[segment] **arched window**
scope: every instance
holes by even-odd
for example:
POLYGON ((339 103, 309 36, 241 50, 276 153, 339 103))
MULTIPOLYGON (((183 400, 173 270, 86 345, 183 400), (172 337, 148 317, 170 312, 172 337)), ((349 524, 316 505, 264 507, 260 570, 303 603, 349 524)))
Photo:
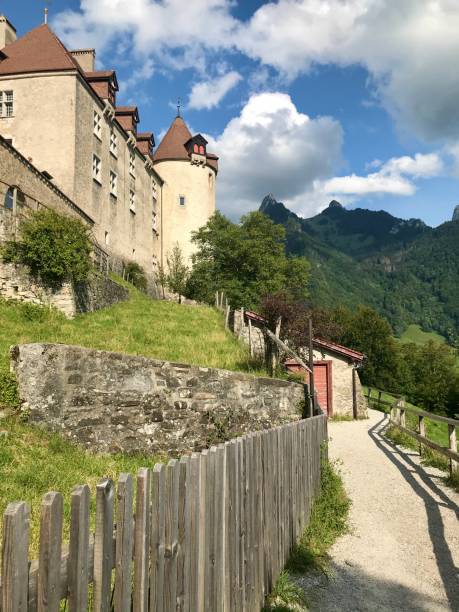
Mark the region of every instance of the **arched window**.
POLYGON ((200 145, 199 148, 199 152, 202 156, 203 155, 205 154, 205 150, 203 145, 200 145))
POLYGON ((194 153, 199 153, 199 149, 198 144, 194 144, 193 149, 194 153))
POLYGON ((10 187, 7 191, 5 195, 4 203, 4 207, 9 210, 13 210, 14 206, 14 188, 10 187))

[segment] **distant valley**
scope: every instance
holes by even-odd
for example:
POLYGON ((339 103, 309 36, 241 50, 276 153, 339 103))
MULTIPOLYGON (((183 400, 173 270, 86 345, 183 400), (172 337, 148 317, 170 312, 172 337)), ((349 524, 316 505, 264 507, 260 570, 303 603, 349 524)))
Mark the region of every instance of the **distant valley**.
POLYGON ((459 335, 459 216, 456 210, 453 221, 447 222, 436 228, 431 228, 419 219, 402 220, 386 212, 361 209, 347 210, 338 202, 332 201, 327 209, 312 218, 302 219, 269 194, 263 200, 259 210, 286 229, 288 253, 305 256, 311 263, 311 300, 314 305, 332 307, 340 304, 352 308, 359 304, 368 304, 388 318, 397 334, 401 334, 409 325, 416 324, 428 331, 435 331, 446 337, 450 343, 456 343, 459 335))

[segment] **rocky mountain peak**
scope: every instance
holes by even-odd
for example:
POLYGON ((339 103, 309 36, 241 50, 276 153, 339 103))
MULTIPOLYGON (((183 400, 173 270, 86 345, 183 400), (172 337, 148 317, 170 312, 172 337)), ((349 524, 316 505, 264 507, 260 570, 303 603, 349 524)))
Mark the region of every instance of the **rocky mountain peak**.
POLYGON ((452 220, 453 221, 459 221, 459 205, 456 205, 456 206, 453 213, 452 220))

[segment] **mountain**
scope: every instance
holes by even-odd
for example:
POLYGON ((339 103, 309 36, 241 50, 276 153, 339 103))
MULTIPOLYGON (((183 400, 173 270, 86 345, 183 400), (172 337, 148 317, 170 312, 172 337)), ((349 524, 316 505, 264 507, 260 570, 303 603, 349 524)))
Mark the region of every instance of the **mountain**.
POLYGON ((457 205, 454 210, 452 218, 452 221, 459 221, 459 205, 457 205))
POLYGON ((424 329, 437 331, 453 341, 459 334, 459 223, 452 221, 433 229, 418 219, 402 220, 382 211, 371 211, 363 209, 347 210, 338 201, 332 201, 326 210, 313 217, 304 220, 288 209, 271 194, 263 199, 259 210, 286 228, 288 252, 306 257, 311 263, 311 299, 315 305, 332 307, 340 304, 353 308, 359 303, 370 305, 387 317, 397 332, 402 332, 408 324, 420 324, 424 329))
POLYGON ((413 219, 405 220, 397 218, 384 211, 372 211, 364 209, 347 210, 334 199, 325 210, 312 218, 302 219, 290 211, 270 194, 263 199, 260 210, 269 216, 278 223, 285 224, 287 219, 296 218, 299 222, 303 231, 310 236, 346 254, 359 259, 363 259, 386 250, 391 251, 405 248, 413 240, 429 229, 421 219, 413 219))

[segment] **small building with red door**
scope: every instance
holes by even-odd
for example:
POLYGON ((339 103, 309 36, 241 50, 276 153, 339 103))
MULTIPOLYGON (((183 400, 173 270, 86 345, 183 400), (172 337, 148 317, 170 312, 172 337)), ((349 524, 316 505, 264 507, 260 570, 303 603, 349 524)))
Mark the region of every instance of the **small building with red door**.
MULTIPOLYGON (((313 343, 314 347, 314 383, 318 401, 323 411, 327 413, 329 417, 345 417, 364 418, 367 413, 367 406, 358 374, 358 368, 363 364, 364 354, 335 343, 316 338, 313 343)), ((288 359, 283 363, 290 372, 304 372, 306 382, 309 382, 309 375, 295 359, 288 359)))

